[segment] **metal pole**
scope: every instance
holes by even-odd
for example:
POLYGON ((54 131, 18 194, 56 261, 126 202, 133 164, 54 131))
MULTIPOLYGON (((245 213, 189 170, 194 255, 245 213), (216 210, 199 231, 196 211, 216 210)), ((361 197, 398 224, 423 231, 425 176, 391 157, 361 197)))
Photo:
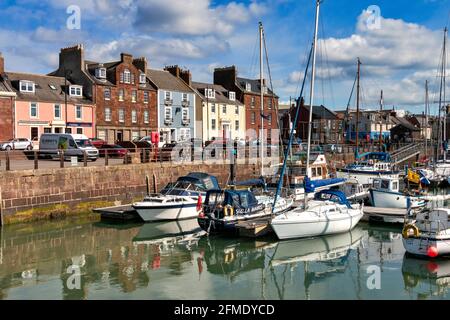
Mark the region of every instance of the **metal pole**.
MULTIPOLYGON (((316 0, 316 8, 315 27, 313 47, 312 64, 311 84, 310 93, 310 107, 309 114, 308 131, 307 148, 306 171, 306 177, 309 177, 310 163, 311 140, 312 122, 314 99, 314 90, 316 67, 316 58, 318 31, 319 18, 320 10, 320 6, 321 0, 316 0)), ((305 209, 307 204, 307 196, 305 193, 304 199, 305 205, 305 209)))
POLYGON ((357 98, 356 105, 357 109, 356 120, 356 154, 360 153, 359 152, 359 129, 360 105, 359 107, 360 101, 360 70, 361 62, 359 56, 357 59, 357 98))
POLYGON ((425 127, 425 131, 424 135, 425 141, 425 158, 428 158, 428 80, 426 80, 425 85, 425 127))
POLYGON ((380 147, 380 151, 382 151, 383 139, 382 115, 383 111, 383 90, 381 90, 380 107, 380 134, 379 139, 380 147))
POLYGON ((260 146, 260 150, 261 172, 261 176, 265 175, 264 174, 264 165, 263 161, 264 155, 264 148, 263 144, 264 136, 264 117, 263 119, 264 113, 264 86, 265 88, 263 81, 263 27, 262 22, 259 22, 260 40, 260 86, 261 90, 260 95, 261 117, 260 115, 261 123, 260 140, 259 138, 260 146))
POLYGON ((38 154, 36 150, 34 152, 34 169, 37 170, 38 168, 38 154))

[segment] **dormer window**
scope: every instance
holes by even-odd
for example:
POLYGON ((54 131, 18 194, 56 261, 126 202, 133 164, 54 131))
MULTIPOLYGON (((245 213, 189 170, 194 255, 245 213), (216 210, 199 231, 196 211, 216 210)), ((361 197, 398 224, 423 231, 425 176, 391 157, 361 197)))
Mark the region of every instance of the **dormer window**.
POLYGON ((20 90, 20 92, 34 93, 35 91, 35 83, 31 81, 21 80, 19 84, 20 90))
POLYGON ((207 88, 206 90, 205 88, 206 97, 210 99, 215 99, 215 90, 213 89, 207 88))
POLYGON ((96 77, 100 79, 106 79, 106 68, 101 67, 96 69, 96 77))
POLYGON ((72 85, 70 87, 70 96, 81 97, 82 97, 82 86, 72 85))
POLYGON ((246 83, 245 85, 246 91, 251 91, 251 84, 250 83, 246 83))
POLYGON ((235 101, 235 92, 231 91, 229 93, 229 100, 234 101, 235 101))
POLYGON ((139 83, 141 84, 145 84, 146 82, 146 74, 144 73, 140 73, 139 79, 139 83))

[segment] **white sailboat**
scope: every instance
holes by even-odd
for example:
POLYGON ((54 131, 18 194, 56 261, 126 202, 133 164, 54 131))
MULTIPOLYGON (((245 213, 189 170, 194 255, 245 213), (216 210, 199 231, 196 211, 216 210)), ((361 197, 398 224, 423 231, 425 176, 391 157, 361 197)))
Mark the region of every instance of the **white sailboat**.
MULTIPOLYGON (((327 190, 321 192, 316 195, 313 201, 308 202, 308 197, 305 197, 305 204, 304 208, 297 208, 275 217, 271 222, 272 228, 279 239, 287 239, 311 237, 346 232, 352 230, 357 224, 363 216, 362 206, 358 204, 351 205, 343 192, 327 190)), ((308 144, 306 166, 306 173, 308 178, 310 162, 312 119, 314 100, 314 88, 317 40, 320 6, 321 0, 316 0, 316 7, 315 30, 312 57, 312 74, 310 98, 310 107, 308 137, 308 144)))

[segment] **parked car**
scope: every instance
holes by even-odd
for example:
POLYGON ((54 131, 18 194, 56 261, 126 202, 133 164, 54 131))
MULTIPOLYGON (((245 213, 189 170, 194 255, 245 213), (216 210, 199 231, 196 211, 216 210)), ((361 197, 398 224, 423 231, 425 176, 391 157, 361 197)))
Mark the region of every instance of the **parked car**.
POLYGON ((94 147, 98 148, 107 143, 103 140, 98 138, 93 138, 89 140, 91 141, 91 143, 94 147))
POLYGON ((63 150, 65 159, 72 157, 77 157, 83 160, 85 152, 88 159, 92 161, 96 161, 99 155, 98 149, 93 146, 90 140, 87 136, 80 134, 62 134, 46 133, 41 136, 39 147, 39 156, 49 158, 58 158, 61 150, 63 150))
POLYGON ((1 146, 0 145, 1 150, 8 150, 6 151, 15 150, 32 150, 33 148, 33 144, 31 140, 26 138, 18 138, 2 143, 1 146))
POLYGON ((191 146, 191 142, 179 142, 177 143, 165 143, 162 148, 158 149, 158 160, 163 161, 170 161, 185 160, 192 159, 191 146))
POLYGON ((99 149, 99 156, 101 157, 105 157, 107 151, 109 157, 116 157, 121 158, 125 157, 128 153, 128 150, 119 145, 113 144, 103 144, 99 149))

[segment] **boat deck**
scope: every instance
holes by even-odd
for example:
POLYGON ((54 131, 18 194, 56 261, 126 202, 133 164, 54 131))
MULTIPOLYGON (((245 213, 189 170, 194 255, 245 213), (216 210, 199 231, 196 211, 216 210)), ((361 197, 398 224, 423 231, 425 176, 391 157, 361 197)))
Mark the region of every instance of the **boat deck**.
POLYGON ((121 205, 119 206, 115 206, 96 209, 92 210, 95 212, 100 214, 102 219, 112 220, 129 221, 141 221, 141 219, 135 209, 130 205, 121 205))
POLYGON ((272 228, 270 224, 271 219, 265 219, 239 222, 236 226, 239 232, 239 236, 251 238, 263 237, 273 232, 272 228))

